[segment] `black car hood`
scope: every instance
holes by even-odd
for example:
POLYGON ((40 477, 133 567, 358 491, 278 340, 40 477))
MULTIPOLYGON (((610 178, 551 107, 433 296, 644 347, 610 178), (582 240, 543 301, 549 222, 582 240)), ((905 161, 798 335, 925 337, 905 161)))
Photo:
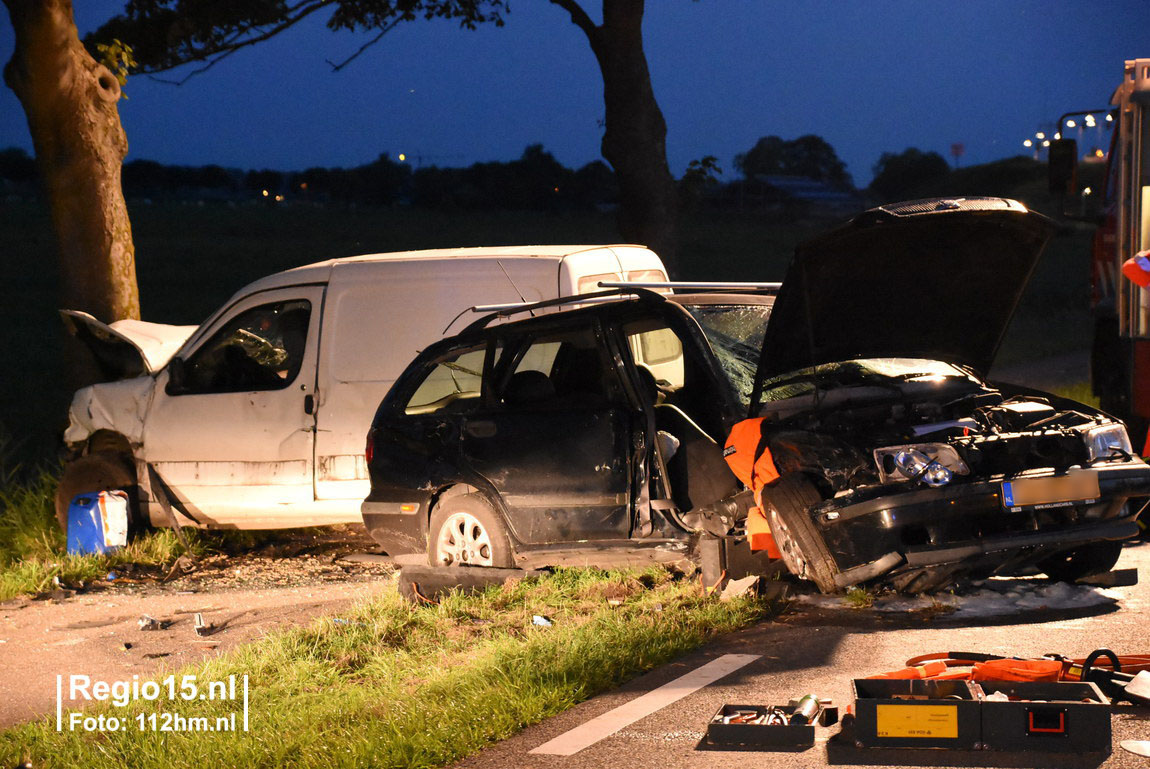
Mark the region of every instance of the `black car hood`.
POLYGON ((798 246, 773 309, 764 341, 756 383, 756 398, 764 380, 814 365, 859 358, 905 357, 934 359, 967 365, 984 375, 989 369, 1010 320, 1039 257, 1054 230, 1053 222, 1014 201, 1000 198, 928 199, 888 205, 864 212, 836 230, 798 246))

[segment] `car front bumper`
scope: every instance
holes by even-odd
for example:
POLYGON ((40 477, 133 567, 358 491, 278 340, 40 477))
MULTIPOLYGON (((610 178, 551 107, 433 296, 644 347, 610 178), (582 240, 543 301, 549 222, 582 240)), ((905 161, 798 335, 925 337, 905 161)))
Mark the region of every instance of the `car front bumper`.
MULTIPOLYGON (((1003 505, 1002 485, 1004 478, 957 483, 945 487, 905 489, 886 487, 864 490, 825 502, 812 509, 812 517, 824 538, 840 572, 836 581, 841 588, 884 576, 931 569, 952 574, 963 572, 1001 573, 1006 566, 1014 570, 1088 542, 1127 539, 1138 534, 1136 519, 1142 505, 1127 504, 1133 499, 1150 496, 1150 467, 1139 460, 1096 466, 1100 493, 1096 499, 1030 508, 1008 508, 1003 505)), ((1049 477, 1051 472, 1026 473, 1025 478, 1049 477)))

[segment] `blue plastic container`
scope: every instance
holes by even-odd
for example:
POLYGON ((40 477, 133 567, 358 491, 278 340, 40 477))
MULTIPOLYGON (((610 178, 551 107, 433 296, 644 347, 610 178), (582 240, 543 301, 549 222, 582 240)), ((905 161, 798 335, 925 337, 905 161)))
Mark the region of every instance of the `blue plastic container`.
POLYGON ((111 552, 126 544, 127 534, 127 494, 122 491, 102 491, 77 495, 70 504, 68 512, 68 523, 66 541, 68 554, 90 554, 111 552))

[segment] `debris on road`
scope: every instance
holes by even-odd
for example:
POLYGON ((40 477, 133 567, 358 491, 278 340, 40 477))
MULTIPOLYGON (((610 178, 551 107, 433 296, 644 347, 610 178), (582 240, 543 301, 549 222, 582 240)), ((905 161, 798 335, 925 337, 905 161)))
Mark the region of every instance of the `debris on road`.
POLYGON ((541 615, 534 615, 533 617, 532 624, 536 626, 545 627, 550 627, 554 625, 551 620, 541 615))
POLYGON ((761 578, 756 575, 752 575, 739 579, 731 580, 722 589, 719 600, 728 601, 738 598, 756 595, 760 586, 761 578))
POLYGON ((1138 585, 1138 573, 1137 568, 1125 568, 1088 576, 1077 579, 1075 584, 1099 587, 1125 587, 1138 585))
POLYGON ((477 593, 495 585, 501 585, 513 579, 540 576, 548 572, 540 570, 532 570, 497 568, 458 567, 404 566, 396 573, 399 593, 413 603, 434 602, 440 597, 456 590, 466 595, 477 593))
POLYGON ((218 630, 214 624, 205 622, 201 613, 195 613, 193 627, 196 635, 202 637, 210 636, 218 630))
POLYGON ((171 624, 168 620, 159 620, 147 614, 142 614, 138 621, 138 626, 141 631, 157 631, 165 629, 171 624))

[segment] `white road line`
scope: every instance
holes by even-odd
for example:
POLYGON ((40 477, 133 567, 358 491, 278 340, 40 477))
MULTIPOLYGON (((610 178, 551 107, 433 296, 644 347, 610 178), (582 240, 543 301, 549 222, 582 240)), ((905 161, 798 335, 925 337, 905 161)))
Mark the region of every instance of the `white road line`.
POLYGON ((531 750, 530 754, 572 755, 641 719, 720 679, 757 659, 762 655, 728 654, 720 657, 688 673, 629 702, 603 714, 531 750))

